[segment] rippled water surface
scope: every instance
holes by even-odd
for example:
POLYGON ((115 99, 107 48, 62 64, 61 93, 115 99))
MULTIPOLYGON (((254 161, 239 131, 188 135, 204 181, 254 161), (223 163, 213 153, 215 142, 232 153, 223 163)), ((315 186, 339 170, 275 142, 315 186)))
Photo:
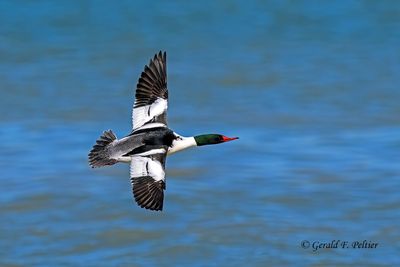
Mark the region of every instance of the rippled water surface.
POLYGON ((0 266, 306 266, 387 264, 393 266, 399 264, 400 182, 400 5, 398 1, 266 1, 199 2, 167 1, 155 3, 127 1, 1 1, 0 7, 0 266), (218 132, 230 136, 240 136, 240 140, 222 145, 197 148, 169 157, 167 164, 167 187, 164 212, 151 212, 138 208, 132 199, 128 164, 92 170, 87 165, 87 153, 102 130, 113 129, 120 138, 130 131, 130 115, 135 85, 145 63, 160 49, 168 52, 169 127, 184 135, 218 132), (349 241, 350 248, 314 249, 301 247, 302 240, 313 242, 349 241), (378 242, 377 248, 353 249, 352 241, 378 242))

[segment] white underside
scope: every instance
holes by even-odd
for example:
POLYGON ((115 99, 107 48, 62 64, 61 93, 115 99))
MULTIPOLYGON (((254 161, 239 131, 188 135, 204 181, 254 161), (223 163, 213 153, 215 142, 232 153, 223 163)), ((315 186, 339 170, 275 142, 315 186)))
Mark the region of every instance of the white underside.
POLYGON ((131 161, 131 157, 129 156, 122 156, 118 158, 117 161, 119 162, 126 163, 130 163, 131 161))
POLYGON ((165 149, 161 148, 162 149, 153 149, 142 153, 136 154, 134 155, 137 156, 147 156, 159 154, 164 154, 166 152, 165 149))

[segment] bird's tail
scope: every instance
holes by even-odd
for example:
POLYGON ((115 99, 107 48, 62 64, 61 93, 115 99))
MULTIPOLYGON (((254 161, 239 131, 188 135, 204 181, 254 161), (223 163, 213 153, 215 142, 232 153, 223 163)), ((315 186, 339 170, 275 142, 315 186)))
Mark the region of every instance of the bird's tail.
POLYGON ((107 165, 111 165, 116 164, 117 160, 110 157, 110 151, 109 146, 112 142, 116 140, 117 138, 113 132, 111 131, 113 130, 107 130, 109 131, 104 131, 93 147, 88 156, 89 158, 89 163, 92 168, 99 167, 107 165))

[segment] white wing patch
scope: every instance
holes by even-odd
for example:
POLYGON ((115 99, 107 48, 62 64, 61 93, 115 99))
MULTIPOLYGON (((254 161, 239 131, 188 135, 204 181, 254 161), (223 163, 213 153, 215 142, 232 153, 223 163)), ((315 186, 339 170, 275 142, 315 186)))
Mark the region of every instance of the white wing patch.
POLYGON ((146 124, 140 127, 135 129, 136 130, 132 132, 134 132, 139 130, 148 129, 160 127, 166 127, 166 125, 162 123, 149 123, 147 124, 146 124))
POLYGON ((150 176, 156 181, 161 181, 159 180, 165 181, 165 172, 163 167, 160 162, 157 161, 147 157, 134 156, 133 158, 132 156, 130 171, 130 175, 133 179, 135 177, 150 176))
POLYGON ((132 114, 132 121, 133 129, 136 129, 142 126, 146 123, 150 121, 155 117, 160 115, 165 112, 166 112, 168 105, 167 100, 161 98, 157 98, 157 100, 150 105, 134 108, 132 114))

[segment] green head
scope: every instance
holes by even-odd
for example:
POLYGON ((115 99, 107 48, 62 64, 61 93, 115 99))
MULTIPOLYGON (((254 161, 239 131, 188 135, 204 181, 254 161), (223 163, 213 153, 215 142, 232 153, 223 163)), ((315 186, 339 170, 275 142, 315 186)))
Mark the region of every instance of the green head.
POLYGON ((227 137, 223 135, 217 134, 203 134, 205 135, 200 135, 194 136, 197 146, 209 145, 213 144, 217 144, 226 142, 234 140, 239 139, 238 137, 232 137, 234 138, 227 137))

